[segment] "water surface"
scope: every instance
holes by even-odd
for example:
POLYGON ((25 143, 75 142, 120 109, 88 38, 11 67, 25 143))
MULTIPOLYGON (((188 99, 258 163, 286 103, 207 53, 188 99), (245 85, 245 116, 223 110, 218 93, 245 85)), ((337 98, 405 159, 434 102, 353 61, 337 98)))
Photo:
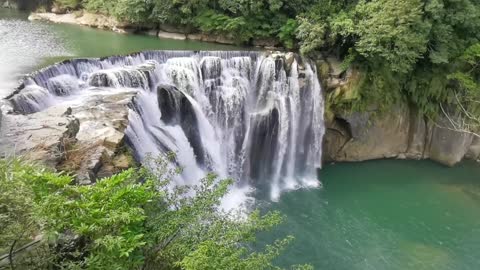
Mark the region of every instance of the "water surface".
POLYGON ((265 208, 272 210, 279 210, 286 215, 286 222, 271 234, 263 235, 261 239, 271 239, 288 234, 294 235, 296 239, 279 261, 280 265, 286 265, 310 262, 318 269, 335 270, 388 270, 392 269, 439 270, 480 270, 480 166, 473 162, 465 162, 454 168, 448 168, 429 161, 412 161, 384 160, 359 163, 327 165, 321 172, 321 178, 324 185, 323 189, 300 190, 282 195, 279 203, 268 203, 265 208))
MULTIPOLYGON (((387 160, 350 164, 327 165, 320 174, 324 187, 320 189, 300 190, 283 194, 278 203, 260 202, 262 208, 280 210, 287 216, 286 222, 272 233, 260 236, 264 241, 287 234, 293 234, 296 239, 279 261, 279 265, 286 265, 310 262, 318 269, 333 270, 388 270, 392 269, 439 270, 480 270, 480 166, 469 161, 454 168, 447 168, 428 161, 401 161, 387 160)), ((120 35, 115 33, 73 25, 60 25, 41 22, 30 22, 26 20, 27 14, 0 9, 0 98, 6 96, 16 85, 19 77, 40 67, 63 59, 75 57, 98 57, 153 49, 198 50, 235 50, 243 48, 202 42, 170 40, 138 35, 120 35)))
POLYGON ((10 93, 23 75, 39 68, 68 58, 85 57, 100 57, 112 55, 120 55, 147 50, 232 50, 247 49, 242 47, 197 41, 164 39, 143 35, 136 35, 118 34, 110 31, 95 29, 78 25, 58 24, 37 21, 31 22, 27 20, 29 14, 13 10, 0 8, 0 98, 4 97, 10 93))

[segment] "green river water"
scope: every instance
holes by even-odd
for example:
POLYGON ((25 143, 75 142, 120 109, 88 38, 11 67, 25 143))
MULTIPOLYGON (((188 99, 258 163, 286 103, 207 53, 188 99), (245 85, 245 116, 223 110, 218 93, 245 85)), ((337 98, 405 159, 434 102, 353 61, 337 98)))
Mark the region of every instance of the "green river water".
MULTIPOLYGON (((269 210, 280 210, 286 217, 286 222, 271 233, 260 235, 261 241, 267 242, 290 233, 297 238, 278 261, 279 265, 286 266, 291 264, 310 263, 317 269, 334 270, 406 269, 423 270, 480 270, 480 166, 473 162, 465 162, 454 168, 447 168, 429 161, 412 161, 382 160, 368 162, 327 165, 319 172, 323 187, 319 189, 299 190, 283 194, 279 202, 269 202, 258 199, 258 207, 269 210)), ((124 35, 72 25, 59 25, 37 22, 27 22, 26 14, 0 9, 0 97, 7 95, 17 83, 17 78, 37 68, 66 58, 77 57, 98 57, 153 49, 196 50, 237 50, 246 48, 190 41, 177 41, 137 35, 124 35)))

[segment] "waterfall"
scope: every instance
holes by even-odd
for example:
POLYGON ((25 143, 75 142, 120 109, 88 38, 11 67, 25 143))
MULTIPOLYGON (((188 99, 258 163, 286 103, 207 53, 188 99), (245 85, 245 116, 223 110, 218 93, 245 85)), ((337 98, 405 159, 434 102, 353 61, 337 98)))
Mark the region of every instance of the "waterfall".
POLYGON ((235 179, 238 190, 243 190, 247 187, 262 187, 268 190, 272 200, 278 200, 282 191, 301 187, 318 185, 316 170, 321 166, 322 140, 324 132, 322 91, 317 75, 316 67, 307 60, 290 53, 227 52, 149 51, 122 57, 112 57, 100 59, 80 59, 66 61, 42 70, 30 76, 10 99, 14 108, 21 113, 35 113, 63 101, 74 99, 95 91, 119 91, 123 89, 135 90, 137 94, 132 102, 126 134, 138 160, 142 161, 149 156, 163 155, 169 152, 175 152, 175 165, 182 167, 182 173, 175 180, 176 184, 194 184, 209 171, 216 172, 221 178, 230 177, 235 179))

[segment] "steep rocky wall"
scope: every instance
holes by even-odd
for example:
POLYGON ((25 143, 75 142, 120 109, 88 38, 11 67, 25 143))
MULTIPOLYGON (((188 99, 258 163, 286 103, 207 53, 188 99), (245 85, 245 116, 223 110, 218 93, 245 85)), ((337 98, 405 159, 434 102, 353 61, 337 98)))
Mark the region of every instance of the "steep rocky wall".
POLYGON ((377 115, 373 112, 354 113, 349 115, 336 115, 334 119, 326 123, 327 129, 324 144, 324 158, 325 162, 334 161, 360 161, 385 158, 414 159, 431 159, 446 165, 452 166, 459 162, 465 157, 473 159, 479 159, 480 145, 478 139, 474 140, 475 136, 450 130, 447 122, 442 119, 436 124, 426 120, 404 104, 396 107, 392 111, 377 115))
MULTIPOLYGON (((470 134, 452 131, 450 124, 446 119, 440 118, 433 122, 425 118, 413 107, 403 103, 393 106, 390 110, 381 112, 374 107, 363 112, 341 113, 330 110, 330 116, 326 118, 326 132, 324 142, 324 150, 323 157, 325 162, 344 161, 360 161, 385 158, 414 159, 430 159, 451 167, 465 158, 480 159, 480 139, 470 134)), ((345 99, 355 95, 348 93, 348 86, 355 83, 350 80, 357 80, 356 76, 347 75, 342 77, 333 65, 332 61, 328 61, 329 71, 327 79, 323 78, 327 95, 342 95, 345 99)))

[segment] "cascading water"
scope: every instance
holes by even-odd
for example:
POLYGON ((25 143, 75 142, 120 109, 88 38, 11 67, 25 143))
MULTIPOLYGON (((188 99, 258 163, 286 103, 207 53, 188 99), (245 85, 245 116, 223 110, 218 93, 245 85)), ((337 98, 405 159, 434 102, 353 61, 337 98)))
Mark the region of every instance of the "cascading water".
POLYGON ((84 59, 67 61, 42 70, 30 77, 10 100, 17 111, 24 113, 34 113, 60 102, 71 101, 95 91, 118 91, 126 89, 138 91, 129 113, 129 125, 126 130, 128 140, 140 162, 150 155, 154 156, 172 152, 176 153, 176 164, 183 168, 182 174, 175 180, 176 184, 194 184, 210 170, 222 177, 236 178, 237 188, 268 186, 272 200, 277 200, 283 190, 318 185, 315 169, 321 166, 323 127, 323 99, 321 89, 314 66, 292 54, 249 52, 175 52, 151 51, 123 57, 113 57, 102 59, 84 59))

